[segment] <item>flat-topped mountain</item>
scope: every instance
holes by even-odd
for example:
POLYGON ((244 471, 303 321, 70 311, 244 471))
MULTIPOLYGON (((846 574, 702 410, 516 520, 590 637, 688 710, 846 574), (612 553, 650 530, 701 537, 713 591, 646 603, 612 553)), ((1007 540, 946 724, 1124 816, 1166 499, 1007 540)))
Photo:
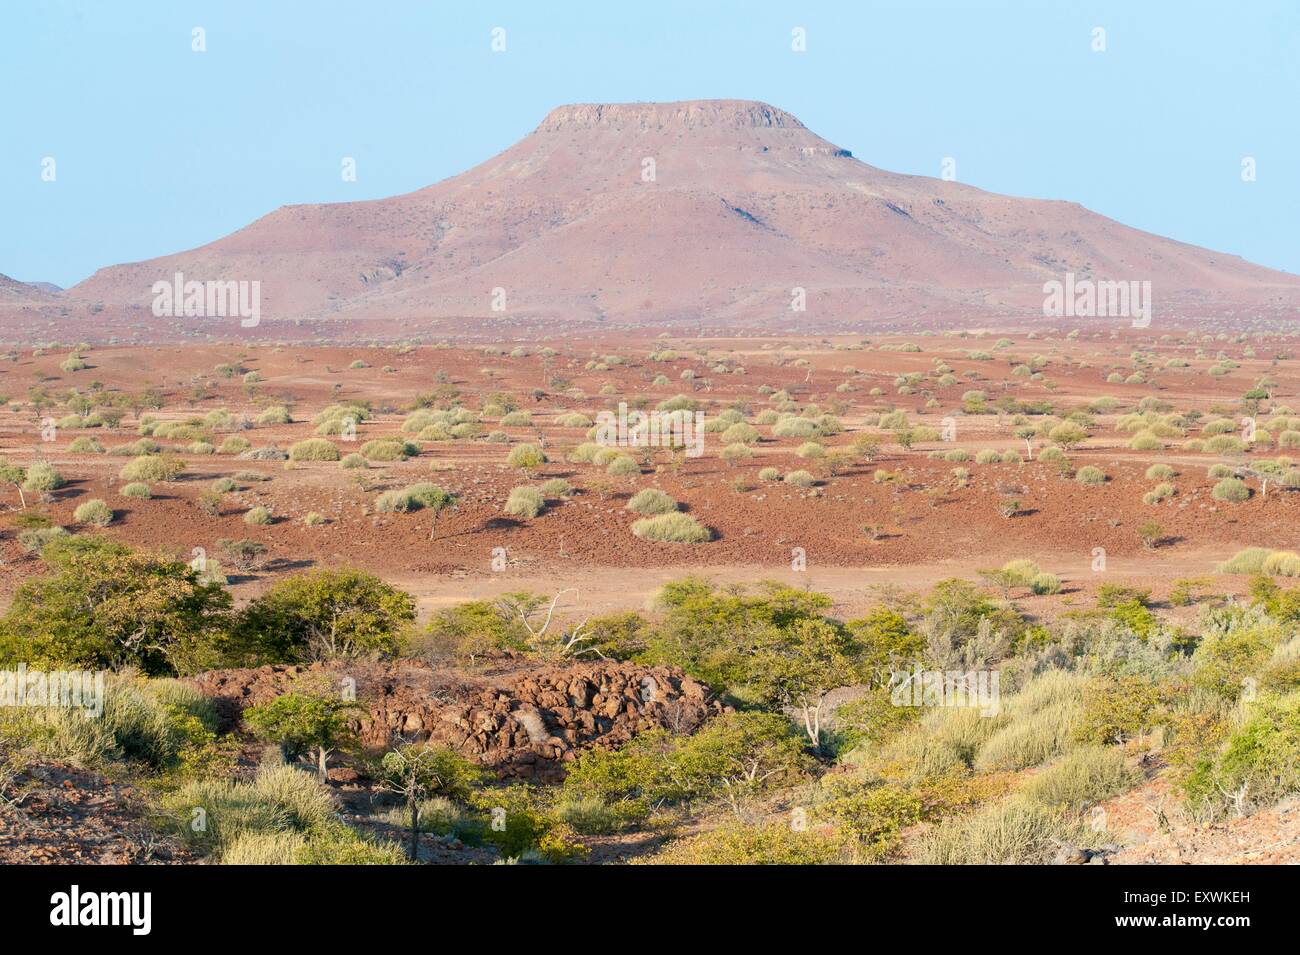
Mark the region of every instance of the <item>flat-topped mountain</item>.
POLYGON ((816 135, 789 113, 764 103, 728 99, 672 103, 567 105, 553 110, 531 134, 497 156, 457 176, 411 193, 382 200, 283 207, 202 248, 101 270, 66 294, 110 306, 150 306, 153 284, 182 272, 186 280, 260 281, 262 321, 330 318, 421 322, 426 319, 517 317, 755 325, 791 322, 792 290, 803 289, 807 308, 795 319, 801 328, 826 327, 882 319, 1032 314, 1042 306, 1044 283, 1071 273, 1100 280, 1151 281, 1155 305, 1300 304, 1300 278, 1130 228, 1071 203, 1007 197, 941 179, 896 174, 870 166, 816 135))

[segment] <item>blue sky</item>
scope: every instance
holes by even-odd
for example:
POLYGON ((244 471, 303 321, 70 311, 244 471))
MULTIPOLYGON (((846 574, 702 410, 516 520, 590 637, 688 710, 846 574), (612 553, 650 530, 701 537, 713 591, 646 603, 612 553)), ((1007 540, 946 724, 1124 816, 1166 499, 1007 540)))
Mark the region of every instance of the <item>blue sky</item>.
POLYGON ((818 134, 883 169, 938 176, 943 157, 955 157, 958 180, 1001 193, 1071 200, 1140 228, 1300 274, 1300 4, 1293 0, 1207 3, 1194 0, 895 2, 498 3, 223 0, 33 0, 4 6, 0 27, 0 274, 70 286, 102 266, 173 252, 213 240, 284 204, 375 198, 417 189, 477 164, 528 133, 552 107, 567 102, 740 98, 764 100, 791 111, 818 134), (357 158, 357 182, 339 178, 343 156, 357 158), (807 52, 791 51, 792 28, 806 29, 807 52), (1242 158, 1255 158, 1257 181, 1242 182, 1242 158), (195 26, 206 30, 206 53, 190 49, 195 26), (494 27, 505 28, 505 52, 490 49, 494 27), (41 180, 43 158, 54 157, 56 180, 41 180), (1105 29, 1106 52, 1091 50, 1095 27, 1105 29))

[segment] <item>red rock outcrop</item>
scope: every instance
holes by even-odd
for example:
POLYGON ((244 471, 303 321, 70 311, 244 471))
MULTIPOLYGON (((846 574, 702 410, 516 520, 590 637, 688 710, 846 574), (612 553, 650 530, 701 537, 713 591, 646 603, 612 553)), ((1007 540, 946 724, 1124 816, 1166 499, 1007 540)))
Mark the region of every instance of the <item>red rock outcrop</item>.
POLYGON ((217 699, 226 718, 234 724, 245 706, 260 704, 291 690, 354 689, 362 710, 357 726, 362 744, 374 748, 390 745, 399 738, 413 741, 432 740, 450 745, 505 778, 525 778, 542 783, 563 777, 563 764, 592 746, 618 747, 643 731, 660 728, 688 734, 724 708, 708 687, 673 668, 604 661, 523 670, 492 681, 434 667, 421 661, 405 660, 387 663, 339 663, 216 671, 201 674, 192 682, 217 699))

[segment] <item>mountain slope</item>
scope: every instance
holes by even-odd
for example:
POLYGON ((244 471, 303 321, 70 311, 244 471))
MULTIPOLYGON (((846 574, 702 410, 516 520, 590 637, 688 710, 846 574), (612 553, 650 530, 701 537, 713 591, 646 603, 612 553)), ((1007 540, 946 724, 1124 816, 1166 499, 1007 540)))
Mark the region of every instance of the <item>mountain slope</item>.
POLYGON ((1071 203, 1011 198, 952 182, 889 173, 862 163, 775 107, 741 100, 661 104, 571 105, 553 110, 533 133, 502 153, 465 173, 413 193, 377 201, 284 207, 205 247, 153 260, 105 268, 69 291, 74 297, 113 305, 149 306, 152 283, 181 271, 190 280, 260 280, 264 319, 421 319, 436 317, 495 318, 493 289, 504 289, 505 315, 658 321, 787 322, 793 288, 807 290, 807 325, 915 315, 998 313, 1041 307, 1043 283, 1069 271, 1102 279, 1151 281, 1156 302, 1192 308, 1208 303, 1300 303, 1300 278, 1123 226, 1071 203))

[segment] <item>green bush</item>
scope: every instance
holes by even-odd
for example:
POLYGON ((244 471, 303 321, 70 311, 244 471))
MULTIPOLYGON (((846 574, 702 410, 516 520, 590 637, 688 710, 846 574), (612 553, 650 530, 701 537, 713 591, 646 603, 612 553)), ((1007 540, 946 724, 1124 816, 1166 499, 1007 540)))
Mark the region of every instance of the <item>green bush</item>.
POLYGON ((1075 475, 1075 479, 1077 483, 1087 485, 1099 485, 1105 483, 1107 478, 1104 472, 1099 468, 1089 465, 1078 469, 1075 475))
POLYGON ((549 461, 547 457, 537 446, 525 443, 517 445, 510 451, 507 457, 507 463, 510 467, 522 470, 533 470, 538 468, 549 461))
POLYGON ((123 486, 120 491, 120 494, 125 497, 143 500, 147 500, 151 498, 151 492, 147 484, 140 482, 132 482, 123 486))
POLYGON ((1227 502, 1238 503, 1248 500, 1251 495, 1249 487, 1241 480, 1234 477, 1221 479, 1212 489, 1212 497, 1216 500, 1227 502))
POLYGON ((74 512, 74 519, 79 523, 103 527, 108 526, 114 518, 113 510, 101 499, 91 499, 77 506, 74 512))
POLYGON ((626 505, 626 509, 642 515, 653 515, 674 512, 678 509, 677 502, 663 491, 653 488, 646 488, 633 495, 626 505))
POLYGON ((62 477, 52 465, 44 461, 36 461, 26 470, 25 477, 22 482, 22 489, 27 492, 38 494, 44 496, 61 487, 65 483, 62 477))
POLYGON ((815 833, 793 831, 788 823, 760 824, 733 822, 672 843, 666 850, 648 860, 653 864, 688 865, 807 865, 830 864, 844 860, 844 847, 835 840, 815 833))
POLYGON ((661 514, 640 519, 632 525, 632 534, 643 539, 658 542, 681 543, 702 543, 712 540, 712 532, 689 515, 678 512, 661 514))
POLYGON ((439 511, 455 505, 455 497, 439 486, 428 482, 421 482, 402 489, 383 493, 376 499, 376 509, 381 512, 406 512, 425 509, 439 511))
POLYGON ((296 462, 318 461, 325 462, 339 461, 340 457, 340 451, 334 443, 324 438, 311 438, 291 444, 288 452, 289 460, 296 462))
POLYGON ((251 526, 264 526, 272 523, 272 515, 268 508, 261 506, 256 506, 246 511, 243 517, 244 524, 251 526))
POLYGON ((406 630, 415 620, 415 600, 408 594, 390 586, 373 575, 354 569, 312 571, 286 578, 249 603, 239 615, 234 628, 237 644, 248 663, 301 663, 321 659, 395 655, 400 650, 406 630))
POLYGON ((1097 840, 1099 835, 1068 821, 1057 811, 1020 800, 1013 799, 981 808, 971 815, 953 818, 942 823, 923 840, 917 858, 919 863, 934 865, 1028 865, 1049 863, 1061 843, 1078 844, 1097 840))
POLYGON ((545 497, 539 489, 529 486, 514 487, 510 492, 504 507, 506 513, 514 517, 534 518, 540 515, 545 508, 545 497))
POLYGON ((158 456, 142 455, 127 463, 119 473, 119 478, 125 481, 154 481, 169 482, 175 480, 185 469, 186 465, 184 461, 167 455, 158 456))
POLYGON ((419 448, 415 445, 397 438, 385 438, 368 441, 361 445, 359 451, 360 455, 370 461, 387 462, 392 462, 404 460, 419 453, 419 448))
POLYGON ((1140 774, 1128 766, 1124 752, 1118 748, 1098 746, 1086 746, 1074 750, 1051 764, 1030 779, 1022 789, 1023 796, 1032 804, 1072 812, 1128 790, 1140 779, 1140 774))
POLYGON ((1300 791, 1300 693, 1292 693, 1282 698, 1266 696, 1250 705, 1243 723, 1233 732, 1220 752, 1198 764, 1185 785, 1189 799, 1197 808, 1206 809, 1216 815, 1228 807, 1227 799, 1240 793, 1244 808, 1271 805, 1300 791))

